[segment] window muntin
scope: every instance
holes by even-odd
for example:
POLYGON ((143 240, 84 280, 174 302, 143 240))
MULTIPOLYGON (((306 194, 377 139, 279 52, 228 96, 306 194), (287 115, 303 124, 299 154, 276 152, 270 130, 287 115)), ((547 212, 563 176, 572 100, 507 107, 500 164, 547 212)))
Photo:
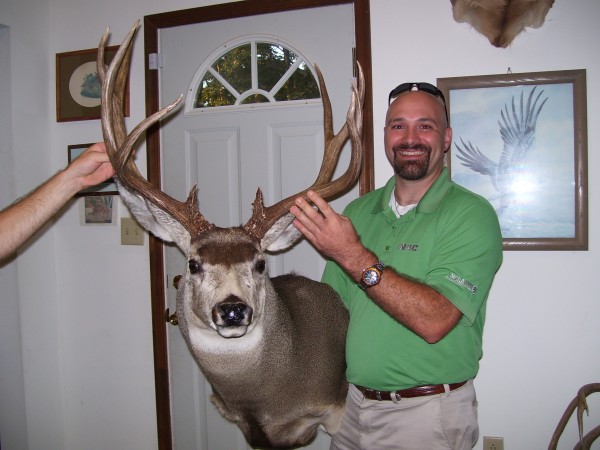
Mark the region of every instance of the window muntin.
POLYGON ((217 107, 256 104, 270 104, 280 102, 315 99, 320 98, 319 88, 311 70, 304 57, 286 45, 268 40, 258 39, 246 41, 233 47, 225 46, 228 50, 221 53, 211 61, 204 71, 200 70, 194 80, 201 79, 196 86, 192 85, 193 99, 193 109, 198 110, 217 107))

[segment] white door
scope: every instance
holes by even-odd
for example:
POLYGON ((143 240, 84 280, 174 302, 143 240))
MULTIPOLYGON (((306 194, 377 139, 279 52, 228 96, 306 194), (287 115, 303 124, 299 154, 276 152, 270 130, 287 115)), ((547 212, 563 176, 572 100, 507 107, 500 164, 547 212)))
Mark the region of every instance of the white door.
MULTIPOLYGON (((265 195, 265 204, 269 205, 312 184, 319 170, 323 148, 322 105, 318 102, 308 102, 304 105, 292 104, 235 108, 222 112, 214 110, 196 114, 185 114, 181 111, 163 124, 161 138, 163 189, 173 197, 183 200, 193 185, 198 184, 200 208, 206 219, 220 226, 236 226, 248 221, 257 187, 261 187, 265 195)), ((324 75, 333 108, 335 131, 343 124, 350 99, 352 75, 352 49, 354 45, 354 15, 352 5, 339 5, 168 28, 160 31, 160 52, 163 66, 160 72, 160 103, 165 104, 187 92, 197 71, 208 58, 228 43, 242 41, 245 36, 267 36, 291 45, 306 58, 320 67, 324 75)), ((222 419, 209 401, 211 389, 193 360, 177 327, 169 327, 169 354, 174 448, 178 450, 196 449, 217 450, 248 449, 239 429, 222 419)), ((325 261, 305 241, 290 251, 269 259, 269 271, 272 276, 294 271, 319 280, 325 261)), ((172 278, 185 270, 186 261, 176 248, 167 248, 165 256, 168 303, 171 312, 175 309, 175 290, 171 283, 172 278)), ((359 192, 357 188, 332 203, 339 212, 359 192)), ((329 437, 323 433, 308 449, 326 449, 329 445, 329 437)), ((349 155, 349 147, 343 152, 336 176, 345 170, 349 155)))

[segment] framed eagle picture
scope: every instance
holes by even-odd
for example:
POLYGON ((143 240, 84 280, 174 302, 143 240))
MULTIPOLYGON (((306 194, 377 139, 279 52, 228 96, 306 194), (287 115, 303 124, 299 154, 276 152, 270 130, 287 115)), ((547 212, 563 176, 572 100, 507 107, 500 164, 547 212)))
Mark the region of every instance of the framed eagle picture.
POLYGON ((452 147, 446 158, 453 181, 485 197, 494 207, 499 216, 505 250, 588 250, 587 151, 586 70, 563 71, 442 78, 437 78, 438 87, 446 97, 453 137, 452 147))

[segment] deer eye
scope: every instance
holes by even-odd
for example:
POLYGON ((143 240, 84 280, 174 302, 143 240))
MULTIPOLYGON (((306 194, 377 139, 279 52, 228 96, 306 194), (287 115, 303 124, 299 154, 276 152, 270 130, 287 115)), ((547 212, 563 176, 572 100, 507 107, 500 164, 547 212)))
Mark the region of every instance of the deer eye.
POLYGON ((262 274, 265 270, 266 268, 266 264, 265 260, 258 260, 255 265, 255 269, 258 273, 262 274))
POLYGON ((192 259, 188 261, 188 266, 191 274, 196 274, 202 271, 201 264, 196 260, 192 259))

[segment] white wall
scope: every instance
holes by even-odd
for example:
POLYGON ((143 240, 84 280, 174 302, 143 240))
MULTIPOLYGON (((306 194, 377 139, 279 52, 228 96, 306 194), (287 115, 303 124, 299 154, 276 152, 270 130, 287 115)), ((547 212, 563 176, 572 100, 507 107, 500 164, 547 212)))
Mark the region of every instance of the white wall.
MULTIPOLYGON (((476 382, 479 397, 481 434, 504 436, 506 450, 526 450, 546 447, 560 415, 581 384, 600 381, 600 360, 597 349, 600 338, 600 298, 594 280, 600 273, 600 251, 597 238, 599 215, 593 204, 600 191, 597 169, 600 138, 594 126, 600 119, 600 62, 598 57, 600 4, 597 0, 556 1, 543 28, 521 34, 510 49, 496 49, 467 25, 454 23, 448 0, 371 0, 376 162, 376 186, 382 185, 392 173, 382 152, 382 129, 388 91, 402 81, 434 81, 439 77, 505 73, 508 67, 517 72, 587 68, 590 221, 590 250, 586 252, 507 252, 490 297, 482 366, 476 382)), ((17 260, 17 294, 5 290, 6 276, 0 277, 3 313, 20 320, 21 344, 13 331, 0 330, 0 339, 8 339, 13 345, 1 346, 0 366, 18 365, 21 353, 24 379, 0 379, 0 430, 4 450, 150 449, 156 446, 147 241, 144 247, 119 246, 119 227, 79 227, 78 202, 74 202, 17 260), (26 409, 26 419, 6 421, 11 409, 26 409), (16 394, 9 405, 3 393, 9 391, 16 394)), ((14 195, 21 195, 65 165, 67 145, 100 140, 99 121, 56 123, 54 57, 57 52, 95 47, 104 28, 110 24, 116 45, 136 19, 159 12, 217 3, 210 0, 130 0, 103 0, 3 0, 0 4, 0 23, 9 27, 12 94, 12 145, 9 159, 15 177, 14 195)), ((131 81, 131 126, 144 116, 143 44, 140 32, 135 47, 131 81)), ((591 397, 589 425, 600 422, 600 402, 591 397)), ((571 425, 560 448, 572 447, 576 432, 571 425)), ((145 168, 145 154, 140 152, 139 167, 145 168)), ((119 215, 128 216, 121 204, 119 215)))
MULTIPOLYGON (((11 380, 10 384, 0 383, 0 398, 2 402, 11 405, 11 408, 0 408, 0 429, 10 428, 16 430, 10 435, 14 443, 25 438, 25 430, 19 425, 25 422, 24 387, 22 365, 18 286, 16 281, 17 275, 17 265, 15 259, 4 262, 0 271, 1 300, 0 329, 0 373, 0 380, 11 380)), ((10 30, 6 27, 0 25, 0 203, 1 207, 12 202, 14 198, 14 178, 13 173, 14 161, 12 153, 12 124, 10 60, 10 30)))

